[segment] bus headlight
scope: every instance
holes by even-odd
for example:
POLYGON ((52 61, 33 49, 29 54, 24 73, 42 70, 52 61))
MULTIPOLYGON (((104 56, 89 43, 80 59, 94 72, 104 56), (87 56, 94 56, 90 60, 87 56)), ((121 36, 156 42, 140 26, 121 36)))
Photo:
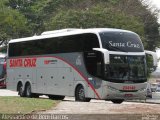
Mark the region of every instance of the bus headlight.
POLYGON ((138 91, 146 91, 146 88, 142 88, 138 91))
POLYGON ((107 86, 108 88, 109 89, 113 91, 119 91, 119 90, 111 86, 107 86))

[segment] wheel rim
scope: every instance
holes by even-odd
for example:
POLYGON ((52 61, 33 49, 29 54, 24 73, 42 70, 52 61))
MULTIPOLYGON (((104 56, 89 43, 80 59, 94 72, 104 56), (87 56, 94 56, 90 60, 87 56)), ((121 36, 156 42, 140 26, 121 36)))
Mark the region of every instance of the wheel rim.
POLYGON ((30 84, 27 88, 26 92, 27 96, 30 96, 31 92, 31 89, 30 84))
POLYGON ((84 91, 84 89, 82 88, 80 89, 78 95, 79 93, 79 98, 80 100, 84 100, 85 96, 84 91))
POLYGON ((23 91, 22 85, 21 87, 20 85, 19 92, 20 97, 21 96, 23 91))

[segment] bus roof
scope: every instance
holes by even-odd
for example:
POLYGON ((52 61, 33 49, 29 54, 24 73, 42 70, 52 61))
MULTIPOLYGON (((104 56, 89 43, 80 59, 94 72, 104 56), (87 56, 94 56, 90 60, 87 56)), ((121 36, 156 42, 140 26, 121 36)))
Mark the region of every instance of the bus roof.
POLYGON ((80 34, 87 33, 91 33, 98 34, 100 32, 122 32, 135 33, 127 30, 126 30, 111 28, 95 28, 83 29, 69 28, 70 29, 65 29, 50 31, 43 32, 41 35, 37 36, 28 37, 24 38, 13 39, 8 42, 11 43, 20 42, 24 41, 37 40, 42 39, 55 37, 66 36, 80 34))

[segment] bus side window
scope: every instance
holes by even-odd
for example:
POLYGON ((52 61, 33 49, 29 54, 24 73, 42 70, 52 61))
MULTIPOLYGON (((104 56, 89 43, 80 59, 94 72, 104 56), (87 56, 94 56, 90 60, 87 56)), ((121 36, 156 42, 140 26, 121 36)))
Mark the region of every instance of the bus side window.
POLYGON ((100 47, 99 43, 98 38, 95 34, 87 34, 83 36, 84 47, 84 51, 92 51, 94 47, 95 48, 99 48, 100 47))
POLYGON ((93 51, 91 52, 84 52, 84 57, 86 68, 89 74, 93 75, 93 76, 102 78, 103 76, 103 56, 101 52, 99 52, 95 51, 97 52, 93 51))

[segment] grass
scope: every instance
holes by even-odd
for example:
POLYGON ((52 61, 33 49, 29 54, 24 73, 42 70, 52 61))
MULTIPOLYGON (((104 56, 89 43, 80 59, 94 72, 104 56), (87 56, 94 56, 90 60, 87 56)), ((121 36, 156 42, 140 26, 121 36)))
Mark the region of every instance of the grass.
POLYGON ((51 99, 37 98, 30 98, 14 97, 0 97, 0 114, 17 114, 21 113, 22 114, 26 114, 37 111, 46 110, 50 109, 55 106, 56 106, 58 102, 59 104, 59 101, 49 100, 51 99))

